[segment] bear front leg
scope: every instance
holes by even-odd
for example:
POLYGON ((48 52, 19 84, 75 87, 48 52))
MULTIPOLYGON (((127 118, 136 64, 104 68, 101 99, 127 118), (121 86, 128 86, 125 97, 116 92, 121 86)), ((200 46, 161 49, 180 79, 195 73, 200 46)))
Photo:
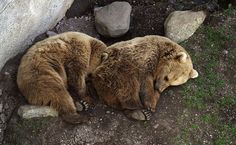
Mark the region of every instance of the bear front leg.
POLYGON ((140 91, 139 96, 140 94, 140 98, 145 108, 153 112, 155 112, 157 103, 159 99, 160 95, 161 94, 157 91, 155 91, 154 86, 154 80, 152 76, 148 76, 141 84, 140 91))

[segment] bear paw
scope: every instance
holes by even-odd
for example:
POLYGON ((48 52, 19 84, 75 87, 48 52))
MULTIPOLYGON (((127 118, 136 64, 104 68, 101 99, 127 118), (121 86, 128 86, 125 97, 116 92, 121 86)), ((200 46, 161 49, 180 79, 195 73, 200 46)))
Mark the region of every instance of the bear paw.
POLYGON ((66 114, 62 115, 62 119, 66 122, 70 124, 79 124, 88 122, 88 120, 89 120, 87 116, 81 115, 77 113, 68 113, 70 114, 66 114))
POLYGON ((82 100, 80 100, 81 105, 82 103, 83 109, 83 110, 87 111, 89 108, 89 104, 86 102, 82 100))
POLYGON ((145 109, 141 110, 126 110, 125 113, 127 116, 127 117, 137 120, 143 121, 150 120, 151 116, 151 111, 147 110, 143 110, 145 109))

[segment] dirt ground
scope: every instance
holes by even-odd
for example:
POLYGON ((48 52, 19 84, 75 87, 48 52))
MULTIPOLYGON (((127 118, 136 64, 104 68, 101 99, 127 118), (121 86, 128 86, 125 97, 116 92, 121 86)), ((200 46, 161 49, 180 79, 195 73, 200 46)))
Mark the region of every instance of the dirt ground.
MULTIPOLYGON (((87 124, 77 125, 69 125, 65 123, 59 118, 38 118, 26 120, 19 117, 16 112, 19 106, 27 103, 24 98, 19 92, 15 83, 17 69, 22 53, 7 62, 0 74, 0 131, 0 139, 4 145, 75 145, 79 144, 94 145, 180 145, 236 145, 236 43, 236 11, 233 7, 228 9, 209 14, 205 22, 190 39, 181 43, 186 49, 192 57, 195 68, 199 71, 199 78, 190 81, 186 84, 179 87, 170 87, 162 94, 156 111, 153 115, 150 121, 142 122, 127 119, 122 112, 113 109, 102 104, 98 104, 94 110, 90 110, 87 114, 91 116, 90 120, 87 124)), ((121 38, 113 39, 100 38, 108 44, 113 43, 117 41, 130 39, 134 37, 155 34, 163 35, 163 23, 167 15, 172 11, 176 9, 187 9, 195 5, 188 4, 183 7, 179 5, 171 5, 153 0, 143 0, 138 2, 131 1, 133 9, 132 14, 132 18, 130 32, 121 38)), ((111 1, 99 1, 96 5, 104 5, 111 1)), ((86 17, 91 17, 91 9, 85 12, 86 17)), ((39 41, 47 36, 44 34, 37 38, 39 41)), ((54 30, 66 31, 67 29, 64 30, 55 28, 54 30)))

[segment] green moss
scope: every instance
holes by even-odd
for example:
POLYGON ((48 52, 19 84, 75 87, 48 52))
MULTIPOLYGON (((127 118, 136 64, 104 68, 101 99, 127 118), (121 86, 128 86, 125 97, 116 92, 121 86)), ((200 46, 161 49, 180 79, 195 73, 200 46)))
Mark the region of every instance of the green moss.
MULTIPOLYGON (((202 51, 201 53, 196 53, 192 50, 188 51, 192 57, 194 64, 198 64, 197 69, 200 73, 199 77, 197 79, 193 80, 182 86, 181 93, 184 99, 185 106, 189 111, 193 110, 201 112, 198 118, 191 114, 178 121, 181 125, 185 123, 184 127, 189 129, 181 130, 180 134, 176 137, 174 143, 179 145, 182 144, 196 143, 203 144, 199 139, 191 138, 191 136, 198 136, 197 129, 201 130, 205 132, 211 132, 211 134, 215 134, 212 144, 221 145, 236 144, 236 139, 234 139, 236 135, 236 125, 231 124, 224 121, 219 113, 221 108, 226 107, 232 106, 236 106, 236 97, 233 95, 219 95, 226 83, 222 74, 217 70, 220 66, 220 60, 221 54, 224 49, 225 42, 229 41, 230 43, 235 36, 228 35, 227 31, 231 31, 230 29, 226 29, 222 27, 218 28, 202 27, 198 33, 202 34, 204 39, 200 43, 202 51), (185 122, 187 120, 191 122, 187 124, 185 122), (204 128, 205 125, 209 128, 204 128)), ((188 48, 194 43, 189 40, 180 44, 186 48, 188 48)))

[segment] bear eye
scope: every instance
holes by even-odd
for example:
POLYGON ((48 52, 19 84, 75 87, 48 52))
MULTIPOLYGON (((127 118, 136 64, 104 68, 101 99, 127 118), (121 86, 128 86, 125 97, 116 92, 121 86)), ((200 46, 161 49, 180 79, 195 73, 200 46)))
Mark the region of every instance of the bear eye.
POLYGON ((164 79, 165 81, 169 81, 169 80, 168 76, 165 76, 164 79))

